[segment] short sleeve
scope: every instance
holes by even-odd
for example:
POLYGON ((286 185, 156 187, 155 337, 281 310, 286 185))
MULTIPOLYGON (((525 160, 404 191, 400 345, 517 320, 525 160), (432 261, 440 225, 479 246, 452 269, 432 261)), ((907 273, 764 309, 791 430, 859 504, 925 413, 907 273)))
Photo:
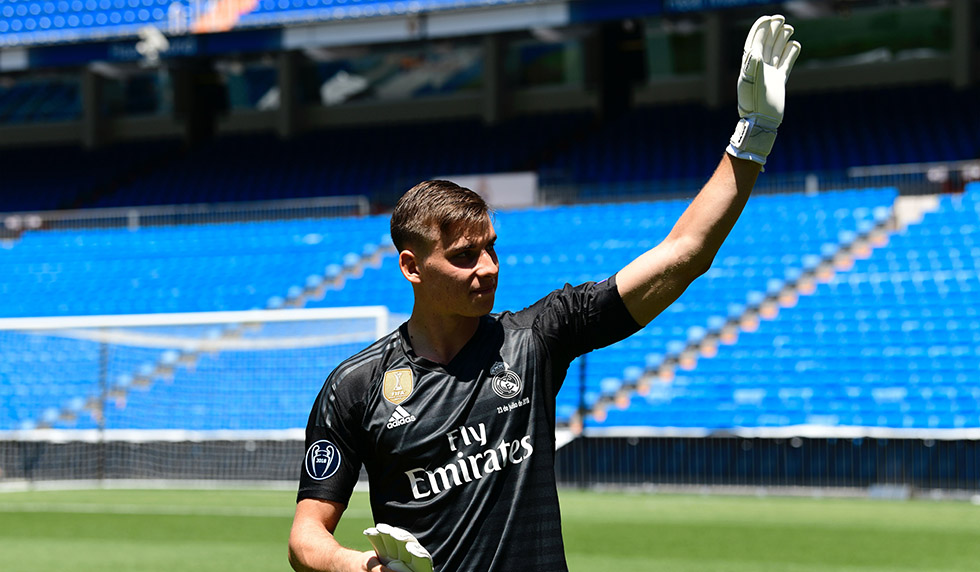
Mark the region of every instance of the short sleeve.
POLYGON ((566 285, 561 289, 555 291, 524 311, 534 320, 533 326, 547 345, 552 356, 568 362, 585 353, 617 342, 637 332, 641 327, 629 313, 616 287, 616 281, 614 276, 601 282, 589 282, 576 286, 566 285))
POLYGON ((306 429, 305 450, 301 471, 297 501, 306 498, 314 498, 347 504, 359 477, 362 460, 358 452, 359 432, 362 426, 363 404, 354 397, 351 385, 356 385, 354 381, 339 375, 335 371, 326 381, 311 411, 306 429))

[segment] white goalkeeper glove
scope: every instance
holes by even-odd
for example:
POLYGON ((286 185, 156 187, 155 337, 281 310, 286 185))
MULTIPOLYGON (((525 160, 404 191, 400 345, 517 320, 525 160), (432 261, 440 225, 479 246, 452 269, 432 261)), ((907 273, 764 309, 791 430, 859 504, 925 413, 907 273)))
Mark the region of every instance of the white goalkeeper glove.
POLYGON ((745 41, 741 68, 737 85, 738 109, 741 118, 727 148, 728 154, 764 165, 775 141, 777 129, 783 119, 785 99, 785 84, 801 49, 799 42, 790 39, 795 29, 780 15, 760 17, 752 26, 745 41))
POLYGON ((381 563, 395 572, 433 572, 432 556, 417 540, 413 535, 403 529, 380 523, 374 527, 364 530, 364 534, 372 544, 381 563))

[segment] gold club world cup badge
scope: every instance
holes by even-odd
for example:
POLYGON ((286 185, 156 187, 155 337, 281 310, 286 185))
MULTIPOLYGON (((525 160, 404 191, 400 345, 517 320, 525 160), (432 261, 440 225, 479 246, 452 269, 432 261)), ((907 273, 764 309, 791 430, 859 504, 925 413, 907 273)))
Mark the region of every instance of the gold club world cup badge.
POLYGON ((388 401, 397 405, 403 402, 412 394, 414 387, 414 383, 412 371, 407 368, 388 371, 384 374, 383 383, 383 397, 388 401))

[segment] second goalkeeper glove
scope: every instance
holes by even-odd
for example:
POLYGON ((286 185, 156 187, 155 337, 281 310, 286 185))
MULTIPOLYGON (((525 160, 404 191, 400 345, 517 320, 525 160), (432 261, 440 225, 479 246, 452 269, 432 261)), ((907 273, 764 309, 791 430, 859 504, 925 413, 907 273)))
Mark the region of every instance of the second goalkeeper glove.
POLYGON ((433 572, 433 565, 431 556, 427 550, 421 546, 413 535, 403 529, 380 523, 373 527, 365 530, 364 535, 368 537, 381 563, 396 572, 433 572))

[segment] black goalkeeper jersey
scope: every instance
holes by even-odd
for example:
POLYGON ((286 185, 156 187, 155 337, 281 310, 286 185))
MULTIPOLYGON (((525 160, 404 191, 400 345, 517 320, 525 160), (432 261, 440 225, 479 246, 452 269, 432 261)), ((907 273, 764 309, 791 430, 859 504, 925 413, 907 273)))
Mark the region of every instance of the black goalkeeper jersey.
POLYGON ((627 337, 639 329, 617 293, 614 277, 602 282, 563 287, 524 310, 484 316, 475 335, 447 366, 416 356, 409 343, 406 324, 341 364, 328 376, 311 412, 306 433, 306 454, 297 498, 317 498, 347 504, 363 463, 368 474, 373 519, 411 531, 432 554, 436 572, 467 572, 566 571, 554 467, 556 396, 571 361, 577 356, 627 337))

